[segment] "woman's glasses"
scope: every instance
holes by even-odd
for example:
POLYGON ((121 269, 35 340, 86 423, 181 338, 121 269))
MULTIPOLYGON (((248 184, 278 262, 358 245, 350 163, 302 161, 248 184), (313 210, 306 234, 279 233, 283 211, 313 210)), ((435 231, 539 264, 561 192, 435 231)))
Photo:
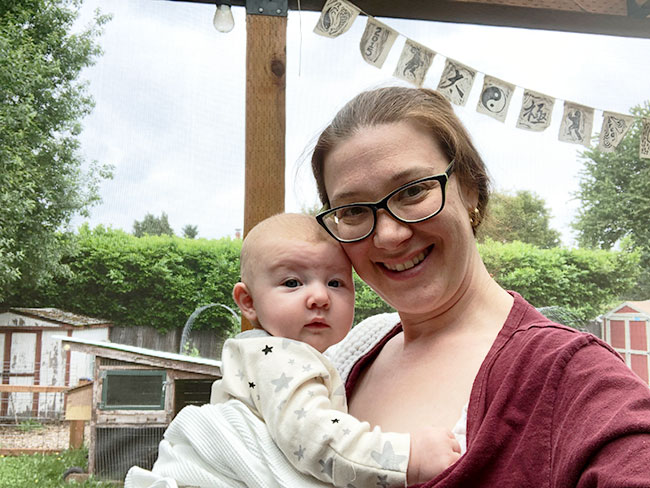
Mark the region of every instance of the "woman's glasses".
POLYGON ((380 208, 385 210, 395 219, 404 223, 415 223, 430 219, 442 211, 445 203, 445 191, 446 185, 453 171, 454 161, 453 159, 446 169, 444 173, 419 179, 408 183, 396 189, 379 201, 348 204, 333 208, 319 213, 316 218, 320 225, 324 227, 330 235, 340 242, 347 243, 360 241, 373 233, 376 225, 377 212, 380 208))

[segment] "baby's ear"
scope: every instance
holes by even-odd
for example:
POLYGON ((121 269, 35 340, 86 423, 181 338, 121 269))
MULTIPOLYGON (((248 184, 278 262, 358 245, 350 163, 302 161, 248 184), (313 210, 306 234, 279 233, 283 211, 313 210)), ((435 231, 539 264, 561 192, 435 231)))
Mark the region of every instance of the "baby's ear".
POLYGON ((233 298, 237 304, 241 311, 242 315, 248 319, 253 324, 257 323, 257 315, 254 307, 253 298, 247 286, 243 282, 238 282, 233 289, 233 298))

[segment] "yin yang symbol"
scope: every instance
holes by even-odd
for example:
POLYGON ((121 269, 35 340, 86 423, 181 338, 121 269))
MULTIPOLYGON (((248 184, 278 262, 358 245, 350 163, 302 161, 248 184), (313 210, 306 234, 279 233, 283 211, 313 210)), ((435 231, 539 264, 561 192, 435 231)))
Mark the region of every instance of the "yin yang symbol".
POLYGON ((504 92, 499 88, 495 86, 490 86, 483 91, 481 95, 481 102, 484 107, 489 111, 494 113, 498 113, 502 111, 505 107, 507 99, 504 92))

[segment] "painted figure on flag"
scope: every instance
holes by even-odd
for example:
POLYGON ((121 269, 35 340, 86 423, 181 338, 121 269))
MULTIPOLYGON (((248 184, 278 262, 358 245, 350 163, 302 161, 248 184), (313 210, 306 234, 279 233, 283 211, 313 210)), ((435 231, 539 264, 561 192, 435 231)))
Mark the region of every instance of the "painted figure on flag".
POLYGON ((426 74, 432 63, 435 52, 409 39, 407 39, 394 72, 393 76, 400 78, 417 86, 422 86, 426 74))
POLYGON ((328 37, 336 37, 342 34, 348 30, 360 12, 355 6, 345 0, 328 0, 323 9, 317 24, 314 29, 315 33, 328 37))

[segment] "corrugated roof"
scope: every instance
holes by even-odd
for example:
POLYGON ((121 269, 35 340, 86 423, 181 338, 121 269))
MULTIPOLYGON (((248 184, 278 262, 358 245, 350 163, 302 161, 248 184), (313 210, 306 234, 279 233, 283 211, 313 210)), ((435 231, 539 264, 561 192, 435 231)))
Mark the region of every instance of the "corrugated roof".
POLYGON ((110 322, 104 319, 95 318, 69 312, 55 308, 33 308, 13 307, 8 310, 17 314, 27 315, 38 318, 64 324, 75 326, 106 325, 110 325, 110 322))
POLYGON ((160 351, 149 349, 123 344, 104 341, 100 341, 84 339, 74 337, 54 336, 54 338, 66 342, 81 344, 107 349, 111 349, 121 351, 132 353, 138 355, 148 356, 156 358, 165 359, 212 366, 221 368, 221 361, 207 358, 197 357, 178 354, 164 351, 160 351))

